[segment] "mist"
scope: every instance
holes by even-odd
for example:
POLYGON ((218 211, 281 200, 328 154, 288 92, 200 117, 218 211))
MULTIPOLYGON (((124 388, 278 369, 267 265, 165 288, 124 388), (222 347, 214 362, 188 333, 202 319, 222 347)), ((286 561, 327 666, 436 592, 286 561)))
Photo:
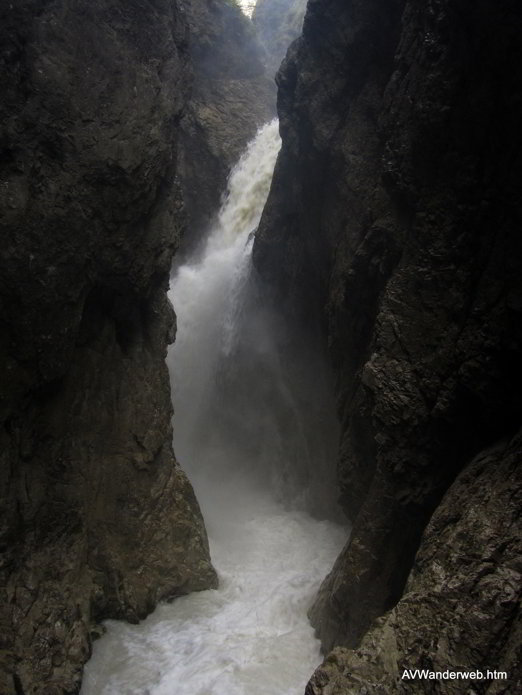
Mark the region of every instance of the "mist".
POLYGON ((251 264, 251 250, 280 145, 277 120, 260 129, 231 174, 227 195, 203 252, 174 270, 170 294, 178 319, 177 338, 168 355, 174 405, 174 446, 176 455, 193 484, 208 530, 212 561, 219 575, 220 589, 193 594, 161 607, 138 627, 109 622, 108 634, 95 645, 94 654, 86 669, 82 694, 168 695, 175 684, 177 693, 189 695, 271 695, 298 695, 302 692, 310 673, 320 662, 320 648, 306 615, 327 566, 332 563, 346 539, 346 528, 336 523, 334 473, 338 433, 329 374, 319 358, 304 351, 291 367, 283 347, 288 341, 286 329, 265 300, 251 264))

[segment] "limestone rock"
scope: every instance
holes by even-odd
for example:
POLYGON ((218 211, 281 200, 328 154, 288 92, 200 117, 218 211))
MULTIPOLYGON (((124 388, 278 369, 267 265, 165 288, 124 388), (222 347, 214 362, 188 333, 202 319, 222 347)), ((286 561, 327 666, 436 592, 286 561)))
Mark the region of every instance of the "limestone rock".
POLYGON ((189 249, 197 245, 217 211, 224 193, 229 172, 260 126, 275 117, 275 84, 272 77, 268 77, 262 61, 263 54, 251 22, 236 4, 222 0, 191 0, 186 5, 186 15, 189 28, 189 49, 193 73, 193 80, 189 103, 181 123, 180 154, 179 168, 188 220, 183 247, 189 249))
POLYGON ((480 454, 461 474, 446 494, 427 527, 402 598, 391 611, 372 626, 357 649, 336 648, 314 674, 306 690, 307 695, 395 694, 406 695, 410 693, 452 695, 463 692, 506 694, 522 691, 522 628, 520 611, 522 588, 522 466, 522 439, 519 434, 512 442, 506 442, 480 454), (404 672, 417 669, 438 672, 481 672, 479 677, 464 679, 409 678, 404 672), (488 676, 488 671, 506 675, 488 676))
POLYGON ((434 1, 423 3, 338 0, 328 3, 309 0, 302 37, 293 44, 278 75, 278 104, 283 142, 269 199, 255 240, 254 263, 289 325, 321 329, 336 376, 341 439, 338 471, 343 507, 354 524, 351 538, 324 584, 310 615, 327 651, 337 645, 355 648, 373 621, 399 601, 428 521, 457 475, 474 456, 521 427, 517 404, 522 384, 522 285, 519 182, 522 177, 518 120, 521 111, 520 8, 514 3, 434 1))
POLYGON ((0 13, 0 63, 3 91, 0 107, 0 223, 2 239, 0 266, 1 467, 0 472, 1 615, 0 688, 1 693, 76 693, 97 622, 110 617, 135 621, 145 616, 159 600, 215 585, 204 526, 190 485, 174 459, 171 447, 171 407, 165 363, 166 345, 174 336, 174 316, 165 295, 171 259, 179 240, 181 198, 175 185, 176 129, 188 94, 189 76, 185 21, 173 0, 42 2, 22 0, 3 4, 0 13))

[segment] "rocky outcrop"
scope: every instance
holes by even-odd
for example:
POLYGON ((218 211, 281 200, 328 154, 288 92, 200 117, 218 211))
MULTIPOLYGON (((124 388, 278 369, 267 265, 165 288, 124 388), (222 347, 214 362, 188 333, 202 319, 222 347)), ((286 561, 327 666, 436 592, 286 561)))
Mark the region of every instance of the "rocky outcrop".
MULTIPOLYGON (((428 551, 430 532, 420 542, 428 521, 457 476, 478 453, 516 432, 521 423, 516 404, 521 386, 522 305, 519 179, 521 162, 519 128, 521 81, 519 36, 522 14, 516 3, 498 4, 431 0, 424 2, 322 2, 310 0, 302 37, 292 46, 278 76, 278 105, 283 143, 269 199, 256 239, 253 260, 290 324, 321 327, 337 379, 338 411, 342 431, 338 471, 343 507, 354 523, 351 539, 321 589, 310 615, 326 649, 357 646, 374 620, 392 608, 401 597, 420 545, 418 564, 428 551)), ((460 621, 467 607, 465 555, 460 565, 446 546, 439 546, 446 567, 458 572, 448 618, 458 637, 446 644, 448 663, 487 669, 491 643, 483 641, 472 663, 466 663, 473 643, 460 621)), ((512 555, 495 554, 490 591, 501 595, 503 577, 511 571, 512 555)), ((425 621, 424 637, 418 640, 418 662, 433 660, 434 622, 425 621)), ((445 513, 442 505, 432 523, 446 523, 448 538, 456 537, 467 522, 445 513)), ((463 519, 471 518, 474 502, 456 488, 445 499, 461 501, 463 519)), ((359 672, 360 657, 349 657, 360 687, 369 687, 368 669, 359 672)), ((404 617, 394 638, 407 646, 416 624, 406 630, 404 617)), ((499 615, 495 635, 509 631, 508 612, 499 615)), ((485 479, 494 484, 494 463, 491 459, 485 479)), ((507 650, 512 663, 509 672, 517 669, 514 651, 507 650)), ((481 529, 474 529, 473 543, 481 543, 481 529)), ((371 638, 387 639, 387 627, 371 638)), ((429 570, 415 566, 415 577, 429 570)))
POLYGON ((457 479, 438 507, 426 530, 403 596, 397 605, 368 631, 358 649, 350 650, 340 647, 334 650, 314 675, 307 689, 307 695, 359 695, 363 686, 371 693, 407 695, 413 693, 450 695, 469 691, 470 685, 476 693, 513 693, 522 690, 521 618, 520 611, 522 588, 522 468, 520 464, 522 441, 520 434, 510 442, 505 442, 479 455, 457 479), (470 671, 478 668, 482 674, 464 680, 411 677, 409 672, 419 668, 440 673, 470 671))
POLYGON ((174 459, 171 447, 171 406, 164 357, 174 334, 173 314, 165 296, 172 254, 178 244, 180 196, 175 186, 176 134, 188 88, 186 27, 175 1, 161 0, 53 1, 23 0, 2 6, 0 26, 2 83, 0 180, 2 249, 0 258, 1 448, 1 693, 77 693, 96 623, 110 617, 136 621, 147 614, 159 600, 215 585, 203 522, 190 485, 174 459))
POLYGON ((253 22, 260 40, 265 50, 265 60, 269 74, 273 76, 277 72, 291 42, 301 34, 302 27, 307 4, 307 0, 258 0, 252 15, 253 22))
POLYGON ((272 77, 268 78, 262 61, 263 52, 250 21, 235 3, 224 0, 191 0, 186 6, 186 14, 189 27, 189 48, 193 73, 193 82, 189 104, 182 121, 179 168, 188 219, 187 230, 184 240, 184 248, 190 249, 196 245, 208 228, 219 207, 230 170, 260 126, 275 116, 275 84, 272 77))

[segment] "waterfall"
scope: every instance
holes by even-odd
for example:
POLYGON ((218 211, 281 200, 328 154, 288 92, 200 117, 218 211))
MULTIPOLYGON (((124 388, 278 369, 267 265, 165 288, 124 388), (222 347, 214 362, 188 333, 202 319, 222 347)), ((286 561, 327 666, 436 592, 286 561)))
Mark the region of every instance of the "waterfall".
MULTIPOLYGON (((239 373, 243 378, 247 361, 240 352, 244 352, 240 331, 246 328, 239 317, 245 310, 245 287, 249 279, 252 238, 252 232, 256 229, 269 188, 276 157, 280 146, 277 119, 261 129, 231 173, 226 197, 200 260, 186 264, 177 270, 172 283, 170 295, 177 314, 178 328, 176 341, 169 354, 169 361, 175 410, 174 429, 174 443, 177 456, 186 468, 197 489, 199 477, 221 476, 224 466, 234 471, 253 467, 251 460, 247 462, 240 442, 246 438, 250 447, 253 437, 258 437, 259 421, 255 425, 255 432, 244 434, 245 428, 260 417, 266 409, 253 413, 250 403, 237 404, 238 389, 232 398, 223 393, 239 373), (237 369, 240 360, 243 368, 237 369), (192 465, 198 459, 198 466, 192 465)), ((261 335, 255 352, 269 348, 261 335)))
POLYGON ((174 400, 174 447, 178 459, 192 481, 207 525, 212 559, 219 576, 219 589, 192 594, 161 606, 138 626, 107 621, 107 634, 95 644, 93 657, 86 668, 81 695, 302 695, 307 680, 320 661, 319 645, 305 615, 326 570, 331 566, 346 538, 346 530, 329 520, 311 517, 315 489, 332 475, 336 438, 327 375, 318 363, 309 364, 298 384, 289 379, 278 346, 278 322, 263 303, 251 263, 252 238, 266 199, 280 142, 276 120, 260 129, 230 176, 227 197, 199 258, 175 269, 170 294, 178 319, 177 339, 168 356, 174 400), (315 439, 309 433, 323 423, 315 439))

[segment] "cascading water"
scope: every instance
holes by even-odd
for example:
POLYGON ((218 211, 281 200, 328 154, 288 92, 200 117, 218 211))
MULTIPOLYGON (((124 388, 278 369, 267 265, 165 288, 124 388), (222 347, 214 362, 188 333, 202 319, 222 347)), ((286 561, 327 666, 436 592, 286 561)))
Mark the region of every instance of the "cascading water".
MULTIPOLYGON (((220 589, 190 595, 160 606, 138 627, 109 621, 107 634, 95 644, 93 656, 86 669, 81 695, 302 695, 307 679, 320 660, 319 647, 305 613, 321 581, 346 539, 346 530, 330 521, 313 519, 308 512, 313 467, 318 481, 327 478, 325 462, 333 460, 336 432, 325 425, 318 440, 308 437, 307 420, 301 416, 302 400, 287 381, 273 336, 274 326, 270 313, 260 304, 250 262, 252 237, 266 199, 279 146, 278 125, 276 120, 260 130, 231 175, 228 195, 200 260, 178 268, 171 286, 171 296, 178 318, 178 337, 169 357, 175 408, 175 452, 192 481, 205 518, 213 562, 219 574, 220 589)), ((315 368, 307 410, 309 424, 316 408, 330 407, 324 386, 326 377, 315 368)))

